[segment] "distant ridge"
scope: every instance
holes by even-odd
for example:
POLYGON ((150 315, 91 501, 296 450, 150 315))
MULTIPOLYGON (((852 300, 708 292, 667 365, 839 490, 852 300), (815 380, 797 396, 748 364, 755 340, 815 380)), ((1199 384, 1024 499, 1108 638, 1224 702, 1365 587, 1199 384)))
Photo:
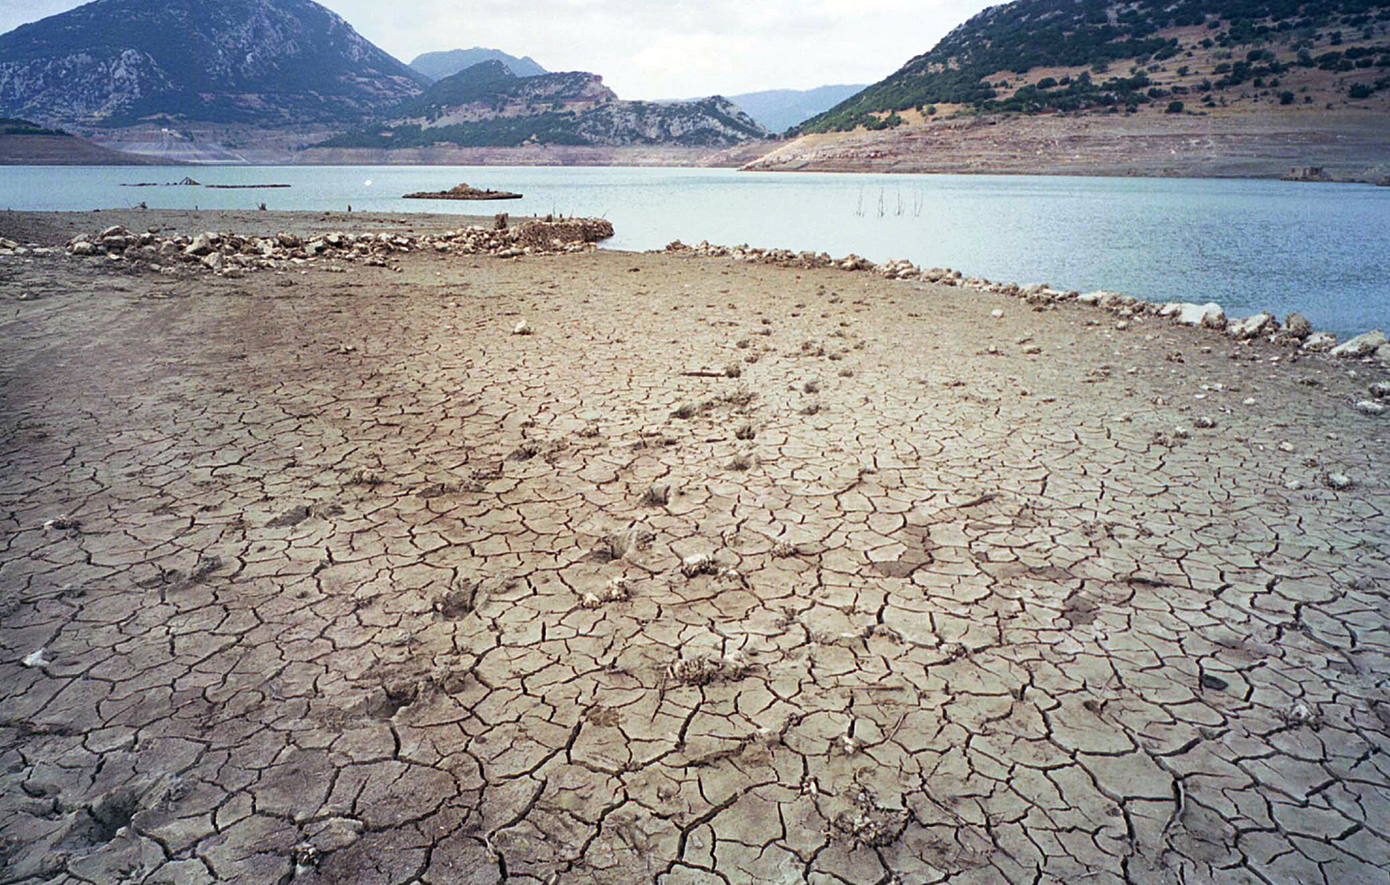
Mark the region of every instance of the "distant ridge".
POLYGON ((772 132, 783 132, 830 108, 865 88, 864 84, 845 84, 841 85, 827 85, 805 90, 781 89, 759 91, 728 96, 729 100, 736 104, 757 122, 772 132))
POLYGON ((688 103, 621 101, 597 74, 585 72, 550 73, 524 78, 515 76, 501 60, 489 60, 438 81, 422 94, 384 115, 379 123, 355 129, 315 146, 329 148, 417 148, 445 144, 473 147, 510 147, 541 144, 580 146, 668 145, 690 147, 727 147, 768 137, 767 130, 726 99, 716 96, 688 103))
POLYGON ((544 74, 548 71, 528 56, 516 57, 496 49, 474 47, 470 49, 456 49, 423 53, 410 62, 410 67, 434 81, 453 75, 482 62, 493 60, 502 61, 514 75, 522 78, 544 74))

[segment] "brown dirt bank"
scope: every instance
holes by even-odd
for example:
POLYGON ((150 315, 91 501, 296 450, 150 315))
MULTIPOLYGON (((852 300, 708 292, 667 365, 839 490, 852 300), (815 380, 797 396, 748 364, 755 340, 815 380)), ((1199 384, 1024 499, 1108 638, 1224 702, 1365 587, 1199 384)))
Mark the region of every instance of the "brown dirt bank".
MULTIPOLYGON (((293 272, 167 277, 59 254, 0 257, 0 788, 0 879, 21 881, 294 882, 1231 881, 1382 881, 1389 870, 1390 486, 1386 421, 1352 409, 1383 370, 1137 317, 1121 330, 1107 313, 1071 304, 1035 311, 1019 300, 829 269, 800 270, 681 255, 602 252, 513 260, 419 252, 402 255, 399 270, 314 261, 293 272), (1325 474, 1346 473, 1353 487, 1329 490, 1325 474)), ((184 231, 212 226, 202 217, 163 222, 184 231)))
POLYGON ((129 166, 164 165, 167 161, 157 158, 113 150, 76 137, 36 135, 0 135, 0 165, 86 165, 129 166))
POLYGON ((1390 174, 1390 116, 1346 111, 1250 114, 1170 115, 1162 114, 959 118, 877 132, 862 131, 807 136, 784 144, 744 168, 762 171, 835 171, 1142 176, 1147 177, 1280 177, 1292 167, 1322 166, 1336 179, 1375 181, 1390 174))

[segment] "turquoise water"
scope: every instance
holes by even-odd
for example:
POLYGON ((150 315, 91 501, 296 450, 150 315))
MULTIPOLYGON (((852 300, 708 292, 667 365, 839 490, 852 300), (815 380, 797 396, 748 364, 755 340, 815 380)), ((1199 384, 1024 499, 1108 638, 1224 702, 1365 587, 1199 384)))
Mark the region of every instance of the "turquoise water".
POLYGON ((606 216, 616 227, 613 249, 657 249, 673 239, 825 251, 837 257, 852 252, 877 260, 905 257, 922 266, 949 266, 969 275, 1079 289, 1110 288, 1151 300, 1219 301, 1233 316, 1260 310, 1305 312, 1317 327, 1343 333, 1390 327, 1390 188, 1267 181, 998 176, 747 173, 707 168, 399 167, 0 167, 0 209, 81 210, 147 203, 153 208, 253 208, 263 200, 269 208, 398 211, 549 213, 606 216), (462 181, 478 187, 521 191, 525 199, 498 203, 430 202, 400 199, 408 191, 446 189, 462 181), (121 182, 178 180, 187 174, 206 183, 286 183, 291 189, 223 192, 204 188, 122 188, 121 182))

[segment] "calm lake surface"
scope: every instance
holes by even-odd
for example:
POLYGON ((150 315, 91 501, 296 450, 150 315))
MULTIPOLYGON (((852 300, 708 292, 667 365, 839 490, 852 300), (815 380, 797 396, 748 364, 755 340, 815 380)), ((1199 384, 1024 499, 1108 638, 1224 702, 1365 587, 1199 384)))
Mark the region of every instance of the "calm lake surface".
POLYGON ((249 209, 263 201, 272 209, 315 209, 490 214, 495 211, 606 216, 617 228, 608 248, 639 250, 659 248, 674 239, 822 251, 837 257, 853 252, 877 261, 897 257, 998 280, 1049 283, 1066 289, 1113 289, 1151 300, 1217 301, 1234 317, 1262 310, 1304 312, 1316 326, 1343 334, 1390 327, 1390 188, 1267 181, 1001 176, 746 173, 712 168, 394 167, 0 167, 0 208, 31 210, 85 210, 147 203, 153 208, 249 209), (523 192, 525 199, 494 203, 402 200, 408 191, 447 189, 458 183, 523 192), (186 174, 205 184, 290 184, 290 189, 228 191, 203 188, 127 188, 124 182, 181 180, 186 174))

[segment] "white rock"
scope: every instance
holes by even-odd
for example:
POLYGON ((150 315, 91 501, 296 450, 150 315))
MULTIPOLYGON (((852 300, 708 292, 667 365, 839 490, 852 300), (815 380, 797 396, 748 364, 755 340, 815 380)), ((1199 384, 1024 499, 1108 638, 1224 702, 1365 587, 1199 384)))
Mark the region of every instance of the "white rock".
POLYGON ((1292 491, 1300 490, 1304 487, 1302 482, 1299 480, 1293 479, 1295 480, 1290 480, 1285 483, 1285 488, 1292 491))
POLYGON ((1248 339, 1256 337, 1277 324, 1273 315, 1266 312, 1261 312, 1246 318, 1234 321, 1228 325, 1227 332, 1231 337, 1238 339, 1248 339))
POLYGON ((1335 335, 1331 333, 1321 332, 1313 332, 1307 337, 1302 345, 1302 349, 1311 352, 1322 352, 1330 350, 1336 345, 1337 340, 1335 335))
POLYGON ((1333 472, 1326 475, 1324 479, 1325 484, 1331 489, 1340 491, 1349 489, 1354 486, 1354 482, 1350 477, 1345 474, 1333 472))
POLYGON ((78 241, 72 245, 71 250, 73 255, 84 256, 89 256, 95 254, 95 248, 92 243, 85 241, 78 241))
POLYGON ((1332 356, 1344 358, 1356 358, 1368 356, 1387 343, 1387 338, 1381 330, 1373 330, 1357 336, 1340 345, 1334 347, 1331 351, 1332 356))
POLYGON ((41 668, 51 663, 44 655, 45 650, 41 648, 22 659, 23 666, 31 668, 41 668))
POLYGON ((204 233, 196 235, 189 246, 185 248, 184 253, 191 256, 201 256, 206 255, 212 251, 209 235, 204 233))
POLYGON ((517 335, 530 335, 533 331, 529 326, 526 320, 522 319, 516 323, 512 331, 512 334, 517 335))
POLYGON ((1165 305, 1165 310, 1171 307, 1176 307, 1176 311, 1160 315, 1175 315, 1178 324, 1218 329, 1224 328, 1226 321, 1223 309, 1213 301, 1205 304, 1185 303, 1178 303, 1174 305, 1165 305))
POLYGON ((221 271, 224 265, 224 256, 219 252, 214 252, 207 255, 202 258, 202 263, 213 271, 221 271))
POLYGON ((991 317, 998 319, 1003 317, 1004 313, 1001 309, 997 308, 991 311, 991 317))
POLYGON ((1376 416, 1383 414, 1386 410, 1386 406, 1379 402, 1372 400, 1362 400, 1355 403, 1354 407, 1357 411, 1367 415, 1376 416))

